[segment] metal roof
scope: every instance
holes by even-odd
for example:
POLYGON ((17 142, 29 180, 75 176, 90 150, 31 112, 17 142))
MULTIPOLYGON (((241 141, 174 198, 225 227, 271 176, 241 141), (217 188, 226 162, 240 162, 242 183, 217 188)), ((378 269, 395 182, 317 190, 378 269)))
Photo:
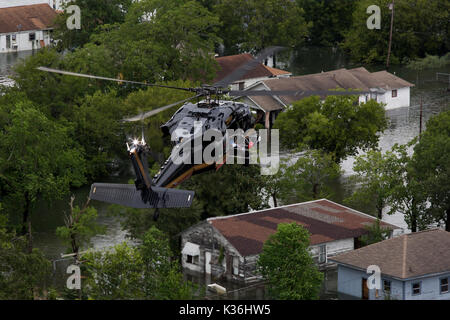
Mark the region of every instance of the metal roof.
MULTIPOLYGON (((338 240, 358 237, 368 232, 366 226, 375 222, 376 218, 333 202, 329 200, 324 199, 253 212, 231 216, 212 218, 206 220, 225 237, 242 256, 248 256, 258 254, 261 252, 264 243, 272 234, 276 232, 278 224, 295 222, 303 226, 311 233, 310 244, 314 245, 338 240)), ((381 225, 386 228, 393 229, 399 229, 396 226, 382 222, 381 225)))

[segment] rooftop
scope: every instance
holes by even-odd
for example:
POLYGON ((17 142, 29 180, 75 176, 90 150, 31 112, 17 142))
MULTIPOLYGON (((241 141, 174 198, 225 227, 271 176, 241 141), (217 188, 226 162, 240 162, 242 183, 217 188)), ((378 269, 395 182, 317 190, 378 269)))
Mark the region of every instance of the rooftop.
POLYGON ((433 229, 425 231, 414 233, 404 235, 377 243, 346 253, 333 257, 332 260, 338 263, 366 270, 369 265, 375 265, 379 266, 382 274, 402 279, 406 279, 413 278, 425 275, 446 272, 450 272, 450 233, 439 229, 433 229))
MULTIPOLYGON (((272 234, 276 232, 278 224, 295 222, 303 226, 311 233, 310 244, 313 245, 338 240, 358 237, 368 232, 366 227, 374 223, 376 218, 325 199, 318 200, 253 212, 231 216, 212 218, 206 220, 227 239, 242 256, 248 256, 258 254, 262 251, 263 244, 272 234)), ((381 225, 386 228, 393 229, 397 229, 398 227, 382 222, 381 225)))
MULTIPOLYGON (((390 90, 414 86, 414 85, 386 71, 371 73, 363 67, 348 70, 344 68, 331 71, 299 76, 295 76, 287 78, 271 79, 263 80, 264 85, 273 91, 318 91, 333 90, 338 88, 368 91, 371 89, 386 90, 390 90)), ((290 105, 299 99, 299 97, 291 96, 279 96, 285 105, 290 105)), ((282 108, 281 103, 275 102, 278 106, 278 110, 282 108)), ((273 109, 274 101, 271 101, 269 108, 273 109)), ((309 96, 306 93, 303 97, 309 96)))
MULTIPOLYGON (((226 56, 215 58, 220 67, 215 79, 212 81, 215 83, 223 79, 232 73, 238 68, 254 59, 254 57, 250 54, 241 54, 237 55, 226 56)), ((290 73, 286 71, 274 68, 269 67, 259 62, 256 67, 246 73, 239 79, 236 81, 257 78, 270 77, 274 77, 282 75, 290 75, 290 73)))
POLYGON ((1 8, 0 9, 0 33, 11 33, 20 31, 43 30, 47 29, 51 27, 57 15, 57 14, 49 5, 44 3, 45 4, 40 4, 1 8))

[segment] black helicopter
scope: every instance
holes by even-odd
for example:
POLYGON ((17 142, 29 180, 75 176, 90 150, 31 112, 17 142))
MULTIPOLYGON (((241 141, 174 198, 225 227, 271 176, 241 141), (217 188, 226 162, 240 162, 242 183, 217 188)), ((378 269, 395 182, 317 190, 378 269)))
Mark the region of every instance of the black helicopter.
MULTIPOLYGON (((182 144, 189 143, 198 134, 202 135, 206 130, 215 129, 225 135, 227 129, 241 129, 245 132, 254 127, 256 121, 251 112, 252 106, 231 100, 224 101, 217 98, 223 95, 228 95, 233 97, 252 96, 284 96, 321 95, 351 95, 363 93, 354 91, 235 91, 227 88, 230 84, 239 79, 268 57, 284 49, 283 47, 271 47, 262 51, 256 58, 245 64, 220 81, 211 86, 205 85, 198 88, 184 88, 124 80, 77 73, 42 67, 37 68, 42 71, 66 75, 126 83, 188 91, 196 93, 193 97, 123 120, 125 122, 134 122, 139 121, 181 104, 183 104, 167 123, 161 126, 162 132, 166 135, 175 136, 173 150, 179 149, 182 144), (195 131, 194 122, 201 123, 201 133, 195 131), (194 99, 198 99, 197 103, 189 102, 194 99)), ((173 189, 193 175, 212 170, 217 170, 226 160, 226 152, 220 162, 195 164, 190 163, 175 163, 172 157, 166 160, 158 174, 151 179, 149 174, 148 163, 149 148, 142 134, 142 140, 133 139, 131 144, 127 143, 127 150, 136 175, 135 185, 121 184, 95 183, 91 186, 90 198, 94 200, 136 208, 177 208, 190 207, 194 197, 194 191, 173 189)), ((247 161, 251 144, 248 138, 245 142, 245 156, 247 161)), ((228 142, 225 138, 222 142, 225 149, 228 142)), ((159 217, 156 209, 154 218, 159 217)))

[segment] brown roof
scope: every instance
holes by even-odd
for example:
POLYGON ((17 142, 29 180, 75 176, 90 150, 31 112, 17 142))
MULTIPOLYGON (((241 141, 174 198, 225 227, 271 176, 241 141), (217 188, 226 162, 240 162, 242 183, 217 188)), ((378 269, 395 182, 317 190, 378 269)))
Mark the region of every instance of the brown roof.
POLYGON ((367 246, 351 252, 346 253, 333 257, 332 260, 346 265, 352 266, 366 270, 369 265, 376 265, 380 267, 381 273, 387 275, 402 279, 407 279, 425 275, 450 271, 450 233, 439 229, 434 229, 421 232, 408 234, 367 246))
POLYGON ((51 27, 57 15, 57 13, 47 4, 35 4, 37 5, 15 6, 17 7, 0 8, 0 33, 10 33, 19 31, 19 24, 20 26, 20 31, 40 30, 47 29, 51 27))
POLYGON ((250 96, 252 97, 247 97, 265 111, 272 111, 281 110, 283 109, 283 105, 278 102, 274 97, 268 96, 250 96))
MULTIPOLYGON (((369 88, 362 82, 346 69, 340 69, 332 71, 314 74, 285 78, 264 80, 263 82, 273 91, 318 91, 331 90, 339 88, 347 89, 368 90, 369 88)), ((299 97, 291 96, 280 96, 280 98, 285 104, 289 105, 298 100, 299 100, 299 97)))
MULTIPOLYGON (((272 234, 276 232, 278 224, 295 222, 303 226, 311 233, 310 244, 313 245, 343 239, 358 237, 368 232, 365 227, 375 222, 375 218, 357 211, 325 199, 313 201, 233 216, 208 219, 208 222, 226 238, 242 256, 248 256, 260 253, 264 243, 272 234)), ((382 226, 392 229, 396 229, 398 227, 382 222, 382 226)))
MULTIPOLYGON (((215 83, 223 79, 229 75, 241 66, 250 61, 255 59, 251 54, 240 54, 238 55, 226 56, 215 58, 219 65, 219 70, 217 73, 216 78, 212 81, 215 83)), ((290 74, 289 72, 273 68, 268 67, 261 63, 258 63, 256 67, 246 73, 246 74, 236 81, 241 80, 256 78, 267 77, 273 77, 279 75, 285 75, 290 74)))
POLYGON ((369 88, 381 88, 387 90, 397 89, 407 87, 411 87, 415 85, 398 77, 397 76, 386 71, 383 71, 371 73, 363 67, 358 68, 347 70, 362 82, 369 88))
POLYGON ((407 87, 412 87, 415 85, 411 83, 398 77, 397 76, 386 71, 378 71, 380 72, 376 72, 372 73, 372 75, 375 79, 380 81, 380 82, 384 83, 384 87, 380 87, 387 90, 397 89, 407 87))
POLYGON ((291 73, 287 71, 275 68, 270 67, 265 65, 263 65, 271 74, 273 76, 287 75, 291 75, 291 73))
MULTIPOLYGON (((405 87, 410 87, 414 85, 386 71, 371 73, 363 67, 347 70, 345 68, 331 71, 314 74, 284 78, 263 80, 264 84, 272 91, 321 91, 337 89, 337 88, 367 91, 372 88, 381 88, 385 90, 399 89, 405 87)), ((281 96, 279 97, 287 106, 309 95, 307 93, 301 97, 295 96, 281 96)), ((280 103, 277 109, 283 108, 280 103)), ((273 109, 273 106, 269 105, 268 108, 273 109)), ((272 105, 274 101, 270 101, 272 105)))

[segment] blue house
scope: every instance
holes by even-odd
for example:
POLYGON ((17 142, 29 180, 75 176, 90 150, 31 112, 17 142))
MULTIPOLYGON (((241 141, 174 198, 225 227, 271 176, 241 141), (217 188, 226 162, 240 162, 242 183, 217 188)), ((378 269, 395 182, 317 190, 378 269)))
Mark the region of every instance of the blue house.
POLYGON ((338 265, 338 292, 341 298, 379 300, 387 299, 404 300, 450 300, 449 282, 450 278, 450 232, 436 229, 407 234, 377 243, 352 251, 338 255, 330 259, 338 265), (373 271, 368 271, 368 266, 375 266, 379 268, 380 276, 376 282, 373 271))

